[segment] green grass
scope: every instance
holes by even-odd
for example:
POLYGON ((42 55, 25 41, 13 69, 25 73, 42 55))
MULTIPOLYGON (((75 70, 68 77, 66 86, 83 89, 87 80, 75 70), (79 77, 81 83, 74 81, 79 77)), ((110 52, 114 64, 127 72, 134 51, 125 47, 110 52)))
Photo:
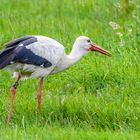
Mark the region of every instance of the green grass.
POLYGON ((37 92, 39 83, 39 79, 21 81, 16 94, 13 113, 11 121, 11 126, 7 126, 7 116, 9 109, 10 94, 9 89, 15 79, 9 77, 13 75, 5 70, 0 70, 0 139, 74 139, 125 139, 136 140, 140 138, 140 101, 140 36, 140 1, 136 0, 130 1, 128 9, 123 1, 113 0, 60 0, 47 0, 30 0, 26 1, 16 0, 0 0, 0 48, 4 47, 4 43, 20 36, 39 34, 51 37, 64 44, 67 53, 69 53, 76 37, 83 35, 89 36, 93 41, 102 46, 111 52, 114 57, 110 58, 96 53, 92 53, 86 56, 74 66, 68 70, 58 74, 50 76, 46 78, 43 90, 43 96, 42 113, 37 113, 37 92), (108 24, 112 21, 120 25, 119 29, 115 30, 108 24), (122 36, 117 35, 118 31, 122 36))
POLYGON ((130 140, 139 139, 140 135, 133 131, 127 131, 123 132, 119 131, 100 131, 89 129, 83 129, 79 128, 75 129, 72 127, 63 127, 65 128, 57 127, 46 127, 48 128, 43 127, 39 128, 41 127, 31 126, 33 127, 27 126, 29 127, 25 129, 23 126, 22 129, 16 126, 12 129, 13 128, 6 128, 0 132, 0 137, 1 137, 6 140, 15 139, 37 139, 35 140, 42 139, 55 139, 57 140, 58 138, 62 140, 69 139, 74 139, 78 140, 85 139, 104 140, 119 140, 117 139, 125 140, 123 139, 130 140))

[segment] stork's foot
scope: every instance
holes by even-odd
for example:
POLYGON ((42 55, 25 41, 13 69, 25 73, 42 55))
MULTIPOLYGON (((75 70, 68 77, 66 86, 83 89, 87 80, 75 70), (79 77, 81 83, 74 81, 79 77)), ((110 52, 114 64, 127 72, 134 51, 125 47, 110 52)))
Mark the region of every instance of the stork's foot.
POLYGON ((9 113, 8 116, 8 122, 7 122, 9 126, 12 113, 13 105, 13 104, 16 91, 16 89, 13 85, 10 89, 11 94, 10 107, 9 113))

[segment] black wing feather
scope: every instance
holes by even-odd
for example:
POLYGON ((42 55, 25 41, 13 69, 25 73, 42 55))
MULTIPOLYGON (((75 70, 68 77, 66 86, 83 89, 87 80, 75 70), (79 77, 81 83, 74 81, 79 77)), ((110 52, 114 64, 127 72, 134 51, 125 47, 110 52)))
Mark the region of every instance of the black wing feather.
POLYGON ((5 56, 4 54, 2 58, 0 55, 0 69, 1 69, 7 66, 14 58, 14 54, 11 52, 6 53, 5 56))
POLYGON ((14 50, 15 56, 13 62, 19 62, 25 64, 31 64, 40 66, 45 67, 50 67, 52 65, 49 61, 42 57, 35 54, 30 50, 25 47, 19 47, 14 50))
POLYGON ((32 36, 23 36, 25 37, 21 37, 11 41, 5 44, 6 48, 7 47, 15 46, 24 41, 26 41, 32 38, 36 38, 32 36))
POLYGON ((35 54, 30 50, 26 48, 26 45, 29 45, 35 42, 37 42, 37 38, 33 36, 24 36, 26 37, 22 37, 14 40, 10 42, 6 43, 6 48, 0 52, 0 69, 1 69, 12 63, 16 63, 17 62, 25 64, 31 64, 44 67, 50 67, 52 65, 49 61, 42 57, 35 54))

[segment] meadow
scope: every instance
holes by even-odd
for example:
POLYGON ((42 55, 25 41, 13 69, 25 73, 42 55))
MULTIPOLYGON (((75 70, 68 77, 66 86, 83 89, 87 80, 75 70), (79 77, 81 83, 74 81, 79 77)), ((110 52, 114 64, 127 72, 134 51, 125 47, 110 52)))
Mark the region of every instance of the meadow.
POLYGON ((10 72, 3 70, 0 71, 0 139, 34 139, 38 140, 45 139, 76 139, 115 140, 121 139, 125 140, 136 140, 140 139, 140 53, 140 0, 126 0, 41 0, 27 0, 23 1, 19 0, 0 0, 0 49, 4 48, 4 43, 21 36, 28 35, 44 35, 55 39, 64 45, 67 53, 69 53, 77 36, 84 35, 90 37, 93 41, 111 52, 113 56, 110 58, 97 53, 92 53, 82 58, 79 62, 69 69, 58 74, 47 77, 43 89, 43 97, 42 112, 38 114, 37 105, 37 96, 39 81, 39 79, 32 79, 21 81, 16 94, 11 122, 10 126, 7 125, 7 116, 9 109, 10 97, 10 93, 9 89, 15 80, 10 72))

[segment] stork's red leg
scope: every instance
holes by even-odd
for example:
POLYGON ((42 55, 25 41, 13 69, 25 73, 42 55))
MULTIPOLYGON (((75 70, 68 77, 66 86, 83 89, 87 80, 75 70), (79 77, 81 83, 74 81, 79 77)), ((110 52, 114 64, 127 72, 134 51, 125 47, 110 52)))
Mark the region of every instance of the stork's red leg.
POLYGON ((21 76, 22 75, 18 74, 17 79, 13 86, 10 88, 11 96, 10 104, 10 108, 8 116, 8 124, 10 124, 10 120, 12 113, 13 106, 14 98, 16 91, 16 89, 18 85, 19 79, 20 81, 21 76))
POLYGON ((41 108, 42 98, 42 90, 43 82, 43 78, 41 78, 39 87, 38 98, 38 111, 41 112, 41 108))

